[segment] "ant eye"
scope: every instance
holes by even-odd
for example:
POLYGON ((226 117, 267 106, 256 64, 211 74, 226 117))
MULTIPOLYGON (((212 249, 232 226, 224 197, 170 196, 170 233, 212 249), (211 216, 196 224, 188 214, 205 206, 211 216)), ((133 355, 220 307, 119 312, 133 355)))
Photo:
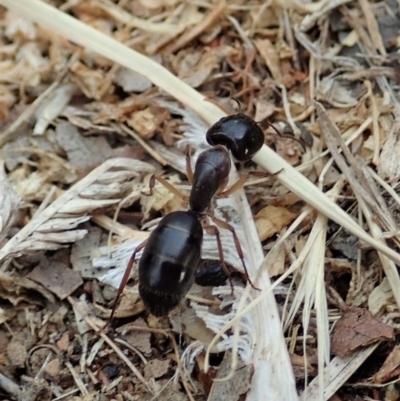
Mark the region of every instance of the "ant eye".
POLYGON ((250 160, 261 148, 264 143, 264 135, 263 131, 255 121, 250 117, 241 113, 222 118, 222 119, 209 128, 206 134, 206 139, 209 144, 213 146, 218 145, 226 146, 231 152, 233 157, 237 160, 243 162, 250 160))

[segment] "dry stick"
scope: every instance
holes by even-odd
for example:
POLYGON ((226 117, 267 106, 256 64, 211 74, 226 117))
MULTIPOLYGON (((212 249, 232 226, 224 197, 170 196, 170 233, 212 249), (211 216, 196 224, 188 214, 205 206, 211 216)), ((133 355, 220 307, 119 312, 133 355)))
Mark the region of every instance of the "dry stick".
POLYGON ((144 365, 148 364, 148 362, 144 355, 139 351, 139 349, 133 346, 126 341, 118 338, 115 338, 115 342, 123 345, 127 348, 129 349, 137 355, 142 361, 144 365))
POLYGON ((144 149, 146 151, 157 161, 162 165, 165 166, 168 164, 166 160, 161 156, 150 146, 148 142, 142 139, 140 135, 136 133, 133 129, 131 129, 125 125, 123 124, 119 123, 114 125, 124 132, 135 139, 144 149))
POLYGON ((74 380, 82 395, 88 395, 89 393, 85 385, 78 374, 77 373, 72 365, 68 360, 67 362, 65 362, 66 367, 68 368, 74 380))
MULTIPOLYGON (((369 126, 372 122, 372 117, 368 117, 345 141, 345 143, 347 146, 360 136, 369 126)), ((304 170, 311 165, 317 161, 330 154, 330 153, 329 149, 327 149, 321 153, 317 156, 301 165, 296 168, 296 170, 300 172, 304 170)), ((341 149, 339 149, 339 152, 341 152, 341 149)))
POLYGON ((367 168, 370 175, 374 178, 377 183, 385 189, 390 196, 394 199, 396 203, 400 206, 400 197, 396 191, 379 175, 371 168, 368 166, 367 168))
POLYGON ((365 0, 357 0, 360 6, 364 15, 371 40, 376 50, 377 50, 382 54, 380 55, 386 56, 386 51, 380 31, 377 21, 373 12, 370 5, 369 1, 365 0))
POLYGON ((114 233, 123 238, 135 238, 143 240, 147 239, 149 237, 150 233, 129 228, 105 215, 93 215, 91 218, 92 221, 101 227, 105 229, 114 233))
POLYGON ((376 166, 380 165, 379 164, 380 138, 379 125, 379 111, 377 105, 376 99, 372 92, 372 86, 370 81, 366 80, 364 83, 368 90, 367 94, 370 100, 372 110, 373 124, 374 149, 373 158, 372 163, 376 166))
POLYGON ((190 401, 195 401, 192 394, 191 393, 187 382, 185 378, 182 364, 177 344, 175 339, 173 335, 171 334, 170 333, 169 337, 173 345, 174 351, 176 355, 177 359, 178 370, 179 370, 181 376, 182 382, 183 385, 190 401))
MULTIPOLYGON (((351 28, 353 28, 357 33, 360 39, 360 45, 364 45, 363 53, 367 53, 368 56, 365 61, 371 66, 373 66, 372 60, 377 57, 379 59, 378 55, 376 51, 374 46, 375 44, 368 35, 366 31, 359 21, 359 18, 354 18, 354 14, 353 10, 350 10, 345 6, 341 8, 342 15, 343 14, 351 28)), ((393 103, 398 105, 399 103, 395 95, 393 90, 385 76, 376 76, 375 78, 376 82, 380 88, 383 93, 389 93, 393 103)))
POLYGON ((80 314, 85 321, 98 335, 104 339, 104 340, 114 351, 127 365, 136 376, 147 388, 152 394, 153 392, 147 382, 143 376, 131 362, 107 335, 99 328, 97 326, 89 316, 84 312, 81 309, 74 299, 70 296, 67 298, 70 303, 80 314))
POLYGON ((80 391, 78 390, 80 389, 76 389, 72 390, 66 393, 61 395, 56 398, 52 399, 52 401, 57 401, 61 400, 66 397, 70 397, 69 396, 74 394, 80 391))
POLYGON ((307 6, 316 6, 316 11, 311 14, 306 16, 300 24, 300 28, 302 32, 306 32, 320 22, 326 14, 338 7, 344 4, 351 2, 353 0, 332 0, 327 2, 321 2, 317 5, 307 4, 307 6), (324 5, 321 9, 320 5, 324 5))
POLYGON ((2 374, 0 372, 0 388, 1 388, 16 399, 19 399, 20 391, 21 393, 20 387, 8 378, 2 374))
MULTIPOLYGON (((356 159, 360 167, 360 172, 364 178, 369 190, 373 195, 376 202, 379 206, 386 219, 390 224, 387 228, 389 232, 398 232, 398 225, 395 221, 392 214, 390 209, 380 191, 377 184, 371 175, 370 171, 372 170, 365 161, 360 155, 356 155, 356 159)), ((370 206, 374 214, 377 214, 371 205, 370 206)), ((398 241, 395 235, 395 239, 398 243, 398 241)))
MULTIPOLYGON (((311 191, 307 199, 308 202, 318 210, 336 222, 340 224, 345 228, 375 248, 383 253, 396 263, 400 264, 400 255, 396 253, 396 252, 380 243, 369 235, 357 224, 352 219, 352 218, 333 202, 325 202, 325 199, 322 199, 320 191, 316 187, 307 185, 307 190, 311 191)), ((291 187, 290 189, 301 197, 300 193, 306 188, 302 188, 304 184, 303 180, 308 180, 304 177, 300 175, 299 180, 286 184, 291 187)), ((319 102, 315 102, 317 111, 321 116, 327 113, 319 102)), ((285 174, 278 174, 282 182, 285 174)), ((255 158, 256 162, 260 154, 257 154, 255 158)))

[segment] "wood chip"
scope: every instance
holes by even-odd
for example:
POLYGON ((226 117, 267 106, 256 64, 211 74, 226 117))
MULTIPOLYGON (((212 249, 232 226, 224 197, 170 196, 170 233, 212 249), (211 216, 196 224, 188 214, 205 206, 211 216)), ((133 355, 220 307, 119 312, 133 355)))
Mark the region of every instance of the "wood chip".
POLYGON ((353 351, 361 347, 366 347, 382 340, 390 340, 394 338, 394 332, 392 328, 375 320, 367 309, 351 307, 344 311, 342 316, 336 325, 332 337, 332 346, 331 350, 334 355, 343 357, 349 354, 353 351))
POLYGON ((388 356, 380 369, 372 378, 375 383, 384 383, 392 379, 400 376, 400 345, 396 345, 393 349, 388 356))

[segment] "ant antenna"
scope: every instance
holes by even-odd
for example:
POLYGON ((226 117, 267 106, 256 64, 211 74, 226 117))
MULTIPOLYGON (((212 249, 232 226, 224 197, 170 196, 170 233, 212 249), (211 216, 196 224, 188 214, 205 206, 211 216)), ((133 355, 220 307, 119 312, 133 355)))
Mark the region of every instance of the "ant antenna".
POLYGON ((236 114, 241 114, 242 112, 242 106, 240 101, 231 94, 234 92, 234 85, 232 82, 228 82, 222 86, 221 87, 229 92, 229 96, 231 100, 232 100, 237 104, 238 108, 238 113, 236 114))
POLYGON ((288 138, 293 140, 297 142, 302 148, 304 152, 306 149, 305 145, 301 139, 297 139, 294 135, 289 134, 280 132, 273 124, 268 121, 264 120, 261 121, 256 123, 258 124, 267 125, 267 126, 272 128, 280 138, 288 138))
POLYGON ((236 105, 237 103, 238 109, 238 114, 241 114, 242 112, 242 107, 240 101, 236 98, 232 96, 231 97, 230 96, 231 100, 235 101, 236 105))
POLYGON ((263 121, 257 122, 257 124, 267 125, 267 126, 272 128, 276 133, 278 136, 283 137, 284 134, 283 134, 271 123, 265 120, 261 120, 263 121))

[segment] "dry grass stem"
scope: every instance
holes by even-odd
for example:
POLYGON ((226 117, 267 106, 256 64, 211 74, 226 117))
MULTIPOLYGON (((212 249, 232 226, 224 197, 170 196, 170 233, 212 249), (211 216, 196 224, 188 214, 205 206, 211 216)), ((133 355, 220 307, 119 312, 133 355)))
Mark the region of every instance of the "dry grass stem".
MULTIPOLYGON (((323 375, 324 379, 323 388, 323 399, 328 399, 334 395, 337 389, 341 387, 354 372, 371 354, 377 348, 378 344, 376 344, 360 351, 356 351, 349 356, 344 358, 337 357, 333 358, 330 363, 325 369, 323 375)), ((300 397, 300 401, 317 401, 321 400, 321 390, 319 377, 316 377, 310 384, 300 397)))

